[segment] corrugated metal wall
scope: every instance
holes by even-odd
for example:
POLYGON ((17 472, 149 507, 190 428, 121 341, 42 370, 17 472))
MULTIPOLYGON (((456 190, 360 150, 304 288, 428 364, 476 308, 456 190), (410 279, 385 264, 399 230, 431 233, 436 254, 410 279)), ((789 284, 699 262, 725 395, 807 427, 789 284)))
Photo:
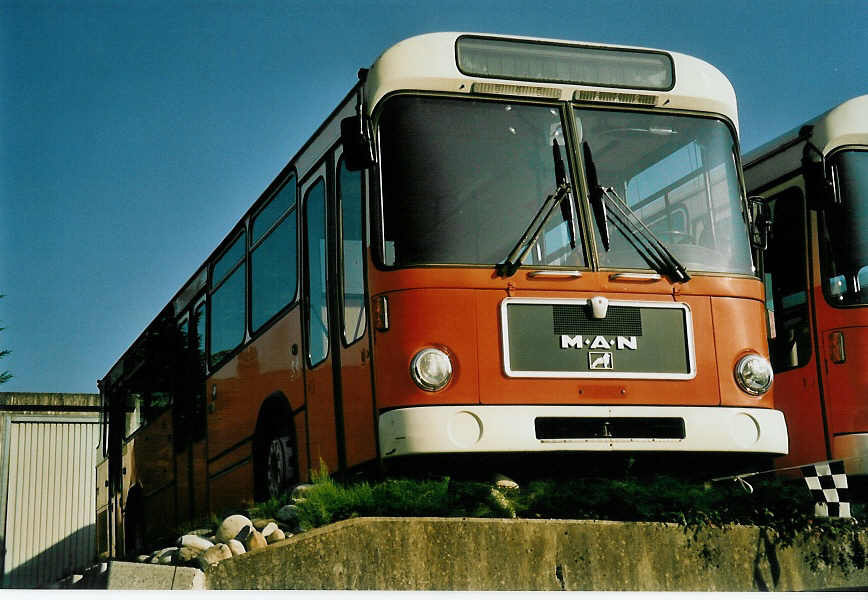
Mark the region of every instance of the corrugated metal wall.
POLYGON ((99 425, 96 418, 56 417, 13 417, 9 423, 6 440, 8 479, 6 499, 5 556, 3 567, 3 586, 7 588, 31 588, 55 581, 71 573, 74 569, 90 565, 95 557, 95 479, 96 449, 99 439, 99 425))

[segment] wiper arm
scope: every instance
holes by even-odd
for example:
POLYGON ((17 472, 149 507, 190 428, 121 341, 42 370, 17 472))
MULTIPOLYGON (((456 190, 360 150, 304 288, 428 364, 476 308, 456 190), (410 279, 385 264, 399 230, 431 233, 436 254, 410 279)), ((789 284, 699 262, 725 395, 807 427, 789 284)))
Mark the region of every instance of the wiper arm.
POLYGON ((555 191, 547 197, 534 216, 529 225, 505 261, 496 265, 496 273, 502 277, 510 277, 515 273, 541 233, 542 229, 555 209, 560 206, 564 221, 568 224, 569 238, 571 248, 576 249, 576 234, 570 200, 570 196, 572 189, 566 178, 566 172, 557 141, 553 140, 553 155, 555 168, 556 186, 555 191))
POLYGON ((611 221, 627 240, 654 269, 661 273, 667 273, 676 281, 685 282, 691 279, 686 269, 666 246, 645 224, 642 220, 618 195, 613 188, 602 186, 599 182, 589 144, 586 140, 582 145, 586 177, 589 191, 589 199, 603 247, 607 252, 610 248, 610 237, 607 222, 611 221), (608 211, 606 200, 614 210, 608 211))
POLYGON ((563 202, 568 200, 571 189, 569 184, 565 183, 558 186, 554 193, 550 194, 537 212, 526 230, 505 261, 496 265, 496 271, 499 276, 506 277, 512 276, 521 265, 523 260, 534 244, 546 222, 557 207, 563 202))
POLYGON ((612 187, 598 186, 599 191, 613 210, 609 212, 609 218, 616 217, 620 232, 631 234, 624 236, 636 247, 638 242, 649 256, 653 256, 656 270, 662 273, 668 273, 673 280, 679 282, 687 282, 691 278, 684 266, 667 247, 642 220, 620 197, 612 187))

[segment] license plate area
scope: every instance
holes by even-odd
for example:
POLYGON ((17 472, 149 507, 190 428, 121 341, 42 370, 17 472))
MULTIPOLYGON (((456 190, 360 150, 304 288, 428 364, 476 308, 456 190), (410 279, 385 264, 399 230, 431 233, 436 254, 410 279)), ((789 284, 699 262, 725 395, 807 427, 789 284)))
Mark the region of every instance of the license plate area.
POLYGON ((535 421, 535 432, 537 440, 602 439, 685 439, 684 419, 676 417, 652 417, 648 418, 636 417, 537 417, 535 421))
POLYGON ((676 302, 607 301, 602 319, 597 311, 596 317, 588 299, 506 298, 501 305, 504 370, 508 377, 664 379, 685 380, 695 378, 695 356, 691 313, 688 305, 676 302))

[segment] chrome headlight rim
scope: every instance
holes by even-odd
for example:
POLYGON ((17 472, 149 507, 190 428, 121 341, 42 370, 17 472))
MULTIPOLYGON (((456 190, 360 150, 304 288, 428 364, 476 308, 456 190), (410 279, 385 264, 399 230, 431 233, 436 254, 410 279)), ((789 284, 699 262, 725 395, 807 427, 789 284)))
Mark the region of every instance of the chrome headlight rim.
POLYGON ((750 353, 744 355, 738 360, 734 369, 734 377, 739 388, 744 392, 752 396, 757 397, 766 393, 771 389, 774 378, 774 373, 770 362, 762 355, 755 353, 750 353), (746 374, 746 368, 751 362, 760 364, 765 371, 768 378, 767 383, 754 387, 755 381, 746 374))
POLYGON ((454 371, 451 355, 445 349, 431 346, 420 349, 410 361, 410 376, 414 383, 423 391, 436 392, 441 390, 448 386, 452 379, 454 371), (425 369, 425 361, 432 358, 440 362, 440 366, 443 374, 439 376, 433 375, 425 369))

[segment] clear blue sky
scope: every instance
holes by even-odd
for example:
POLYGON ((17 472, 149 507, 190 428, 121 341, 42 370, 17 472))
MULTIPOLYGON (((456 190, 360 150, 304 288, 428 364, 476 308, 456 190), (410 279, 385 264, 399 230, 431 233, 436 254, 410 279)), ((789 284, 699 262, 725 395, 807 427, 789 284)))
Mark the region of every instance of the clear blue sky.
POLYGON ((371 0, 318 2, 270 1, 0 0, 0 294, 0 347, 13 351, 0 364, 15 376, 0 391, 96 392, 96 382, 180 287, 353 84, 359 67, 370 65, 380 52, 405 37, 431 31, 480 31, 654 47, 692 54, 717 66, 730 78, 738 94, 743 150, 749 150, 846 99, 868 91, 868 0, 729 0, 725 2, 694 0, 532 0, 400 2, 371 0))

